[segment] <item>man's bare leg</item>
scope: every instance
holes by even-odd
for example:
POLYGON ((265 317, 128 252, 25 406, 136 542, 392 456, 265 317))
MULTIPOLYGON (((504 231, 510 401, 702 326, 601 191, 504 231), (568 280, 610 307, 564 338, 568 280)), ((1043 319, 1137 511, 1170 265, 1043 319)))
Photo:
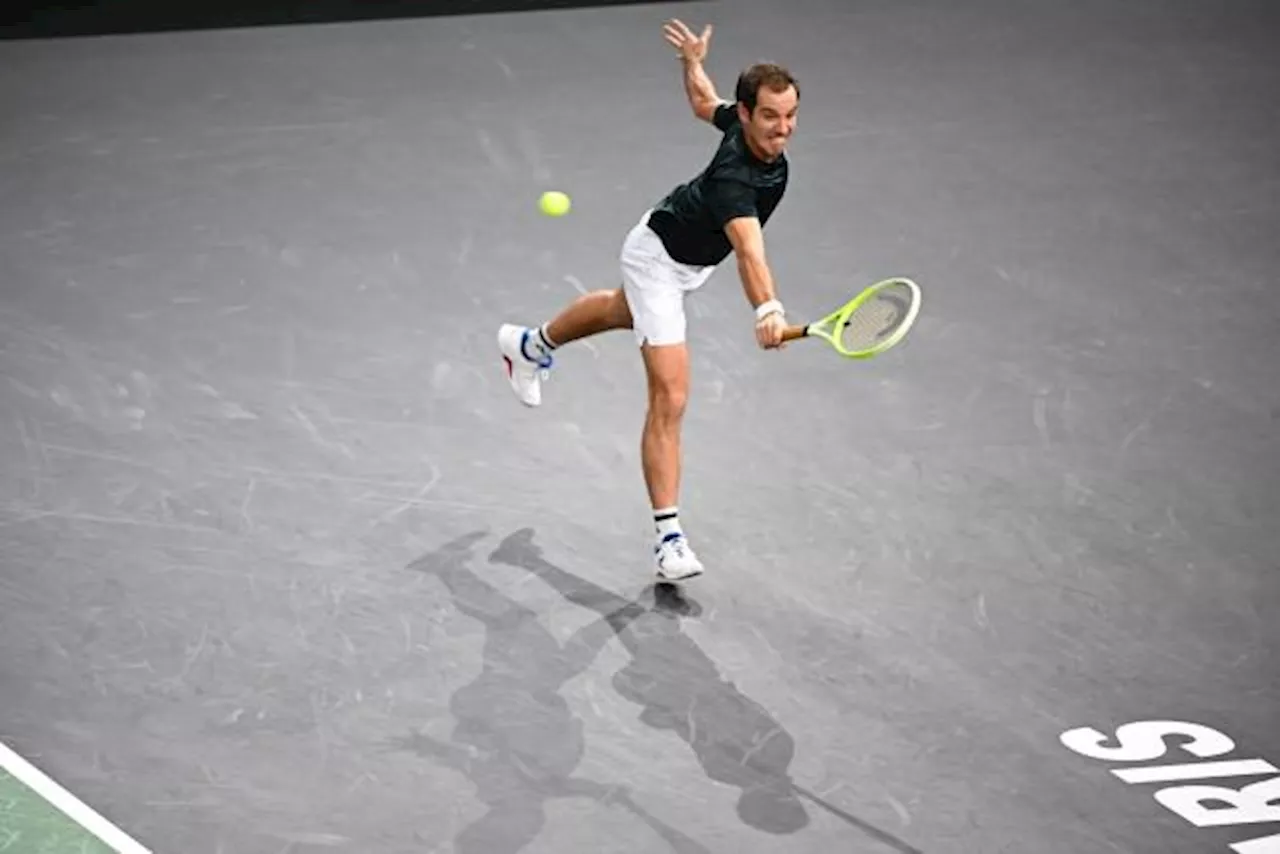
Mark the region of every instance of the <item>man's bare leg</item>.
POLYGON ((678 579, 700 574, 703 568, 685 541, 678 514, 681 462, 681 428, 688 398, 690 363, 687 345, 683 343, 657 346, 646 343, 641 347, 648 383, 648 404, 641 443, 642 469, 655 520, 659 570, 668 579, 678 579))
POLYGON ((538 372, 552 366, 552 352, 559 347, 576 340, 615 329, 632 328, 632 316, 622 289, 592 291, 578 297, 547 323, 530 328, 515 324, 503 324, 499 329, 498 342, 509 380, 519 399, 527 406, 538 406, 541 402, 541 385, 538 372))
POLYGON ((650 500, 655 512, 677 506, 680 480, 681 456, 680 442, 682 421, 686 408, 689 383, 689 361, 687 344, 653 346, 646 343, 641 347, 648 380, 648 404, 642 437, 642 466, 650 500))
POLYGON ((576 340, 616 329, 628 329, 632 327, 632 317, 622 289, 599 290, 581 295, 541 328, 553 347, 558 347, 576 340))

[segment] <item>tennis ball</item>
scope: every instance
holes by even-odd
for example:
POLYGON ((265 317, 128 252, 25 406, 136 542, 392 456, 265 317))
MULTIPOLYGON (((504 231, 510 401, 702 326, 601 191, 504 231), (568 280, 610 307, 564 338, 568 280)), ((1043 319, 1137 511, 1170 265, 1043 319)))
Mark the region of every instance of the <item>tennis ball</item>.
POLYGON ((541 196, 539 204, 540 210, 548 216, 559 217, 568 213, 571 207, 571 201, 567 194, 557 191, 547 191, 541 196))

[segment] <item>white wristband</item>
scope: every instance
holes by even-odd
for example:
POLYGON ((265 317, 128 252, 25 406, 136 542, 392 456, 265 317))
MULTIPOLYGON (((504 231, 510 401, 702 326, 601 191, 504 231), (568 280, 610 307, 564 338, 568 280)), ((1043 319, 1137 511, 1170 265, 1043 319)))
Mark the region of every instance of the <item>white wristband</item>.
POLYGON ((785 315, 784 307, 779 300, 771 299, 758 306, 755 310, 756 319, 760 320, 772 313, 776 312, 782 315, 785 315))

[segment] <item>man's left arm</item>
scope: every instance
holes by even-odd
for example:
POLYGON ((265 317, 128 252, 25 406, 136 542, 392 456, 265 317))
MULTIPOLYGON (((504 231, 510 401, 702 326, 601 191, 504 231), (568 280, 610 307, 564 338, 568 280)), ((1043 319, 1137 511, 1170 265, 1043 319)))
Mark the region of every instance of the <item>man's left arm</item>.
POLYGON ((715 125, 719 109, 728 103, 718 95, 713 83, 704 68, 701 60, 693 59, 682 59, 684 88, 691 107, 695 115, 702 120, 715 125))

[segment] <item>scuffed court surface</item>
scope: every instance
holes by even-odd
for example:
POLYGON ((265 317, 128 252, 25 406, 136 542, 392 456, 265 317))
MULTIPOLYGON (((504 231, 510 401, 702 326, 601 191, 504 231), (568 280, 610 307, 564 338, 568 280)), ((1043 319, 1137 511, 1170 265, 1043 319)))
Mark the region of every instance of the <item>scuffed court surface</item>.
MULTIPOLYGON (((1065 730, 1140 722, 1171 719, 1211 727, 1235 744, 1222 759, 1280 760, 1279 344, 1275 13, 1262 3, 840 2, 726 2, 0 44, 0 738, 156 852, 230 854, 843 852, 1200 854, 1280 831, 1279 820, 1202 828, 1155 799, 1161 787, 1258 783, 1268 775, 1131 784, 1059 741, 1065 730), (709 158, 716 132, 692 119, 659 24, 671 13, 717 25, 708 69, 726 95, 739 67, 762 57, 790 63, 805 87, 791 189, 766 235, 781 294, 793 316, 825 313, 866 282, 909 274, 925 288, 924 313, 907 344, 875 363, 844 363, 813 341, 762 354, 731 263, 689 305, 694 358, 681 515, 709 570, 677 600, 651 585, 650 526, 638 462, 644 376, 629 332, 564 348, 539 410, 522 410, 504 382, 493 339, 499 322, 540 322, 583 289, 615 286, 618 243, 644 209, 709 158), (569 219, 540 218, 534 201, 548 187, 573 195, 569 219)), ((1138 766, 1198 762, 1176 735, 1138 766)))

